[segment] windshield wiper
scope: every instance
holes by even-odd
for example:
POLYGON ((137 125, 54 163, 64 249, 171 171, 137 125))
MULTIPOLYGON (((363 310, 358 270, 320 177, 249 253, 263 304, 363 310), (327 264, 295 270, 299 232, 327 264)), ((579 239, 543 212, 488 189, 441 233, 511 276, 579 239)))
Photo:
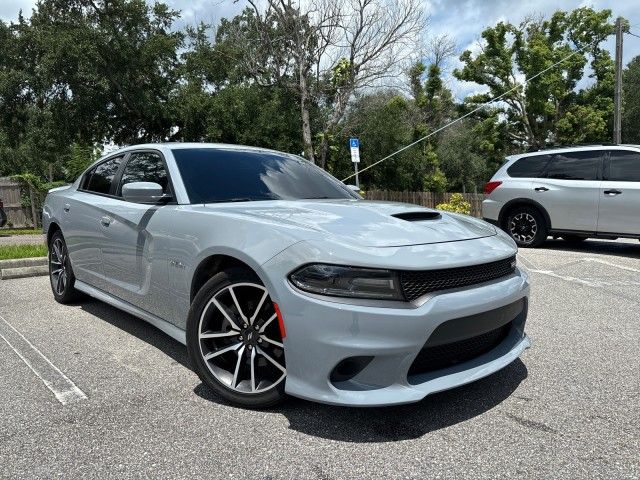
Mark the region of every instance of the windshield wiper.
POLYGON ((306 197, 302 199, 330 199, 333 197, 325 196, 318 196, 316 197, 306 197))

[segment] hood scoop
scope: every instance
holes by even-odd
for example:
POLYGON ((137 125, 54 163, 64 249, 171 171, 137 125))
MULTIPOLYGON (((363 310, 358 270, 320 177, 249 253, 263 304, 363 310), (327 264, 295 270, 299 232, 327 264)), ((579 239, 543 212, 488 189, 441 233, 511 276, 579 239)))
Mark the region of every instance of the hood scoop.
POLYGON ((412 212, 403 212, 391 215, 394 217, 403 220, 411 222, 434 220, 441 218, 441 213, 434 211, 416 211, 412 212))

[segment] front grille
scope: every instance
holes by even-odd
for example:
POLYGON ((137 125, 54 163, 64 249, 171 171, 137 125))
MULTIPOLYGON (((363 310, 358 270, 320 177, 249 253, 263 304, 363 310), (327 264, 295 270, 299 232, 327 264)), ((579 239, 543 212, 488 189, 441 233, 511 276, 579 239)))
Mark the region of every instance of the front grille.
POLYGON ((401 288, 406 299, 412 301, 427 293, 477 284, 500 278, 512 274, 515 270, 515 256, 505 259, 489 263, 471 266, 443 269, 420 271, 400 271, 401 288))
POLYGON ((512 321, 503 326, 479 335, 466 339, 454 342, 439 345, 429 346, 429 342, 423 347, 411 366, 409 370, 409 375, 425 373, 449 367, 470 360, 483 354, 494 348, 505 339, 512 325, 512 321))

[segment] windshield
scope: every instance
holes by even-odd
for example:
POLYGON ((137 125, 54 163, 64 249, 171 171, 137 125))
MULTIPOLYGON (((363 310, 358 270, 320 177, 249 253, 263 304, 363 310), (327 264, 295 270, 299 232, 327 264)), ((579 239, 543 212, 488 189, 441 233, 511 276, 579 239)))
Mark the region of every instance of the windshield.
POLYGON ((189 148, 172 150, 191 203, 203 203, 266 200, 331 199, 352 199, 359 198, 343 184, 319 168, 302 158, 282 153, 262 151, 216 148, 189 148))

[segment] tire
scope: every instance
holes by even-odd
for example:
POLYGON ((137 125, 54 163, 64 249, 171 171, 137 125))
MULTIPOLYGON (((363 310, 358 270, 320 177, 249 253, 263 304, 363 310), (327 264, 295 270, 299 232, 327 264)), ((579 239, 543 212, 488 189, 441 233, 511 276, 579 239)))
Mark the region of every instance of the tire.
POLYGON ((62 304, 67 304, 76 300, 80 297, 80 293, 74 288, 75 282, 75 278, 69 257, 65 240, 61 232, 57 231, 52 236, 49 242, 48 249, 49 250, 48 257, 49 275, 52 292, 55 300, 62 304))
POLYGON ((286 374, 286 365, 284 359, 284 349, 278 321, 274 306, 265 287, 255 273, 245 268, 230 268, 217 274, 205 283, 193 300, 188 316, 186 336, 188 353, 191 363, 202 382, 222 398, 237 406, 254 409, 271 407, 283 401, 286 396, 284 390, 286 374))
POLYGON ((587 240, 588 237, 586 237, 578 235, 563 235, 561 238, 565 241, 572 244, 577 244, 587 240))
POLYGON ((505 230, 513 239, 519 247, 530 248, 538 247, 544 243, 548 235, 548 228, 544 219, 540 211, 532 207, 522 206, 510 210, 507 216, 505 226, 505 230))

